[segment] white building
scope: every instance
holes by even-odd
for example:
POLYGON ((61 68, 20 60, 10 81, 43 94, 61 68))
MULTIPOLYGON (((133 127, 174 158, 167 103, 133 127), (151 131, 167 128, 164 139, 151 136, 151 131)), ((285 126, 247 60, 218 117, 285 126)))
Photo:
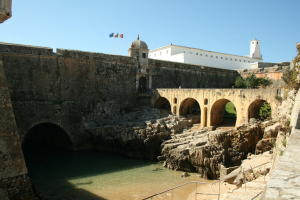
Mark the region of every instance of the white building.
POLYGON ((253 63, 262 62, 262 56, 260 53, 260 41, 255 39, 250 42, 250 56, 241 56, 223 53, 208 51, 205 50, 181 46, 171 44, 166 46, 155 49, 149 51, 149 58, 154 59, 171 61, 201 65, 216 67, 220 68, 235 69, 250 69, 252 64, 253 63))

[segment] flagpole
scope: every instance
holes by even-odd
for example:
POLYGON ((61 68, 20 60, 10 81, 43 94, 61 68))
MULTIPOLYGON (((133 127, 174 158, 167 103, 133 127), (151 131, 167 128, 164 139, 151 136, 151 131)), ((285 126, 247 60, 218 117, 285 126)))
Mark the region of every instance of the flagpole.
POLYGON ((122 38, 122 56, 123 54, 123 50, 124 38, 122 38))
POLYGON ((113 34, 113 55, 114 53, 114 38, 115 38, 113 34))
POLYGON ((119 36, 118 38, 118 56, 119 54, 119 36))

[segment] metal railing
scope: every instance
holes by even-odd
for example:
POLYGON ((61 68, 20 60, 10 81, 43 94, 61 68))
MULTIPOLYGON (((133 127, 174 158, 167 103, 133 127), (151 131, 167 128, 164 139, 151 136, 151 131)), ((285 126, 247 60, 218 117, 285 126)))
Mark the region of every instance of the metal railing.
MULTIPOLYGON (((172 191, 171 198, 171 200, 173 199, 173 190, 177 188, 181 187, 190 183, 196 183, 195 198, 195 200, 197 200, 197 196, 198 194, 203 195, 218 195, 218 200, 220 199, 220 184, 221 182, 239 175, 239 174, 244 173, 248 171, 252 170, 263 165, 264 165, 264 174, 263 172, 264 177, 264 181, 265 183, 265 178, 266 174, 267 174, 265 169, 266 169, 265 165, 270 162, 265 162, 267 163, 264 163, 252 168, 250 164, 250 169, 246 170, 242 170, 239 173, 229 176, 226 177, 211 184, 213 185, 217 183, 219 183, 219 192, 218 194, 208 193, 198 193, 197 190, 197 183, 204 184, 206 183, 204 182, 190 181, 186 183, 182 184, 172 188, 159 193, 155 194, 144 199, 142 200, 150 199, 152 200, 152 198, 159 195, 169 191, 172 191)), ((245 185, 245 191, 246 189, 246 182, 245 177, 247 176, 244 176, 244 180, 243 182, 245 185)))
POLYGON ((189 182, 182 184, 172 188, 159 193, 155 194, 144 199, 142 200, 151 199, 154 197, 169 191, 172 191, 171 198, 171 200, 173 199, 173 190, 175 189, 191 183, 196 183, 196 189, 195 200, 198 198, 196 198, 197 196, 197 185, 198 183, 203 184, 205 184, 205 182, 189 181, 189 182))
POLYGON ((152 90, 148 88, 138 88, 137 91, 137 93, 142 94, 152 94, 152 90))
MULTIPOLYGON (((263 165, 264 165, 264 172, 263 170, 264 174, 263 172, 264 177, 264 181, 265 183, 265 179, 266 173, 267 175, 265 168, 266 170, 265 165, 270 162, 266 162, 264 163, 252 168, 250 164, 250 169, 246 170, 242 170, 242 168, 239 173, 231 175, 232 176, 228 176, 220 180, 213 183, 212 184, 212 185, 218 183, 219 183, 219 192, 218 196, 219 194, 218 200, 220 197, 220 184, 221 182, 226 180, 237 176, 242 173, 244 173, 248 171, 252 170, 263 165)), ((246 176, 244 176, 244 178, 243 182, 245 185, 245 191, 246 189, 246 185, 247 181, 246 180, 246 176)), ((255 175, 254 176, 256 179, 255 175)))

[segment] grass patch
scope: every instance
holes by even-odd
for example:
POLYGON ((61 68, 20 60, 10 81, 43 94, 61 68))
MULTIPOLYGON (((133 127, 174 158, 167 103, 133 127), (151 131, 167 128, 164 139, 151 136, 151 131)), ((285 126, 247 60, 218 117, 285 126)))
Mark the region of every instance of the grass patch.
POLYGON ((228 102, 225 106, 225 111, 224 118, 227 118, 236 119, 236 113, 237 115, 236 110, 236 109, 233 103, 232 102, 228 102))

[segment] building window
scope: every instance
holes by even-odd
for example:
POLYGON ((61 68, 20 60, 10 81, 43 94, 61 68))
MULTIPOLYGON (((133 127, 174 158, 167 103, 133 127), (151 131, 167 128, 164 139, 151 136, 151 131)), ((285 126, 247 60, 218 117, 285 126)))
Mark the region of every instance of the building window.
POLYGON ((208 57, 208 55, 205 56, 208 57))
POLYGON ((195 54, 198 55, 198 53, 195 54))
POLYGON ((246 62, 245 59, 244 62, 246 62))
POLYGON ((146 53, 142 53, 142 58, 146 58, 146 53))
POLYGON ((237 59, 234 60, 237 61, 237 59))
POLYGON ((227 58, 224 59, 227 60, 227 58))
POLYGON ((211 57, 212 58, 213 58, 212 54, 211 57))
POLYGON ((202 56, 202 54, 199 55, 202 56))
POLYGON ((258 42, 257 43, 258 45, 258 42))
POLYGON ((182 52, 185 53, 185 51, 182 52))
POLYGON ((239 60, 240 62, 242 61, 240 60, 239 60))
POLYGON ((174 98, 173 101, 174 104, 178 103, 177 102, 177 98, 174 98))
POLYGON ((220 58, 223 59, 223 57, 220 58))
POLYGON ((232 58, 229 59, 232 61, 232 58))
POLYGON ((204 105, 207 105, 208 103, 208 99, 206 99, 208 98, 204 99, 204 105))
POLYGON ((247 62, 250 63, 250 61, 247 62))
POLYGON ((192 52, 189 53, 192 54, 192 52))
POLYGON ((160 52, 160 55, 162 55, 162 52, 160 52))
POLYGON ((251 43, 254 44, 254 42, 251 43))
POLYGON ((168 50, 166 52, 168 55, 168 50))
POLYGON ((156 57, 156 53, 155 52, 154 57, 156 57))
POLYGON ((218 56, 215 57, 218 58, 218 56))

